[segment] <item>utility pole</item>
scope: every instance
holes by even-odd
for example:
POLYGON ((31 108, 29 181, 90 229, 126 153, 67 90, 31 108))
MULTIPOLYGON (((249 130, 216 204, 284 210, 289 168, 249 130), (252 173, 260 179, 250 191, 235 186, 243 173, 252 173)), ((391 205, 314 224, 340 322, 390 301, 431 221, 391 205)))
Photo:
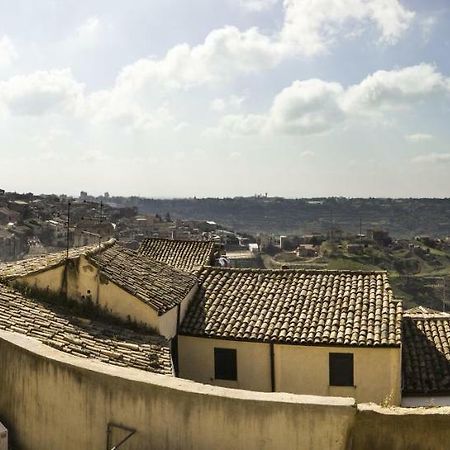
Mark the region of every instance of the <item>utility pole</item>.
POLYGON ((72 202, 68 201, 67 210, 67 227, 66 236, 67 240, 66 245, 67 245, 66 250, 66 258, 67 260, 69 259, 69 255, 70 237, 70 213, 71 203, 72 202))
POLYGON ((101 244, 102 235, 101 232, 101 225, 103 218, 103 201, 101 200, 100 204, 100 208, 99 225, 100 225, 99 228, 99 247, 101 244))

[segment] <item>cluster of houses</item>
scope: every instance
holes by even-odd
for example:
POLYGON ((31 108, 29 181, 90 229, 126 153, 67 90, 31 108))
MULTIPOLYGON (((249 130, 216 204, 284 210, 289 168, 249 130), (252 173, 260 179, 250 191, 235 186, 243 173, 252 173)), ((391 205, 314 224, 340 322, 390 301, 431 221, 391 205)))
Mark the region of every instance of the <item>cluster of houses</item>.
POLYGON ((277 270, 221 267, 217 264, 222 252, 214 242, 151 238, 143 241, 138 250, 127 248, 112 239, 97 245, 86 246, 0 265, 0 328, 32 337, 64 352, 109 363, 226 387, 259 391, 353 397, 359 402, 399 405, 450 404, 450 329, 450 315, 420 307, 404 312, 401 301, 395 299, 386 272, 366 271, 300 270, 277 270), (66 305, 73 304, 87 305, 99 311, 95 317, 79 317, 66 305))
POLYGON ((142 240, 148 237, 187 240, 214 240, 225 243, 224 237, 217 233, 218 226, 213 222, 172 219, 168 213, 163 216, 156 214, 140 214, 135 206, 130 206, 114 203, 107 192, 100 198, 88 196, 86 192, 81 192, 79 198, 72 198, 67 196, 23 194, 8 192, 0 189, 0 261, 12 261, 51 252, 66 248, 68 243, 70 247, 78 247, 96 245, 113 237, 127 243, 132 248, 137 248, 142 240))

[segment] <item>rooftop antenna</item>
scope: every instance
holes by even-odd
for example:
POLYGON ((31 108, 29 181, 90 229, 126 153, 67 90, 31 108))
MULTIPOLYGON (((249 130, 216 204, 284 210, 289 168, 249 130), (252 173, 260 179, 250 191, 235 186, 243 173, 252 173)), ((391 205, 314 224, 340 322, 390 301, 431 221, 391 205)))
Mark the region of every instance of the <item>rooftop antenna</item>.
MULTIPOLYGON (((99 224, 101 224, 103 219, 103 202, 101 199, 100 204, 100 209, 99 224)), ((99 227, 99 246, 101 245, 102 234, 101 233, 101 227, 99 227)))
POLYGON ((70 217, 71 203, 72 202, 68 201, 67 208, 67 222, 66 241, 66 258, 68 261, 69 257, 69 253, 70 239, 70 217))

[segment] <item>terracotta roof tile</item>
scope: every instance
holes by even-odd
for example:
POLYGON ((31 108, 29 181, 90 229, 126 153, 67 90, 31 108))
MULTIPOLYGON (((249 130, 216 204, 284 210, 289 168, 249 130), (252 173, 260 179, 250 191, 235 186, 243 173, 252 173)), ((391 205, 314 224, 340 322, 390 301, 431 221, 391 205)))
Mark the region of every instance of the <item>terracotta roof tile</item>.
POLYGON ((428 394, 450 394, 450 314, 437 311, 422 307, 417 307, 405 312, 403 319, 403 339, 402 364, 404 391, 406 393, 419 395, 428 394))
POLYGON ((135 368, 152 372, 169 375, 173 375, 169 343, 161 337, 135 332, 124 328, 90 320, 72 317, 66 314, 63 309, 27 298, 17 291, 0 284, 0 329, 20 333, 36 339, 51 347, 76 356, 95 359, 115 365, 135 368))
POLYGON ((142 242, 138 250, 140 254, 148 256, 182 270, 191 271, 195 270, 203 266, 211 265, 215 247, 215 243, 211 241, 190 241, 174 240, 154 238, 149 238, 142 242))
MULTIPOLYGON (((0 264, 0 281, 9 281, 21 277, 47 270, 52 267, 56 267, 63 264, 66 261, 67 255, 66 249, 62 251, 55 252, 17 261, 13 262, 0 264)), ((75 259, 84 254, 93 254, 104 250, 114 245, 115 240, 113 239, 99 245, 86 246, 69 249, 69 259, 75 259)))
POLYGON ((156 310, 159 314, 163 314, 180 303, 197 283, 197 278, 193 275, 177 269, 146 256, 140 255, 136 252, 116 244, 100 252, 92 253, 86 258, 98 267, 102 275, 156 310))
POLYGON ((319 271, 241 269, 207 268, 199 271, 200 287, 181 326, 180 334, 230 339, 312 345, 393 346, 400 346, 402 303, 394 300, 386 272, 319 271))

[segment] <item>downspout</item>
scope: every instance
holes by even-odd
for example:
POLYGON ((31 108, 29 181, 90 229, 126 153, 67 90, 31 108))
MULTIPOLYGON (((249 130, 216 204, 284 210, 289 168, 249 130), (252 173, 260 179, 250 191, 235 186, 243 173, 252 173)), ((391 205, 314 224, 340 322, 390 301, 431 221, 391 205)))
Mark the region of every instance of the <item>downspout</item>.
POLYGON ((269 347, 270 345, 270 359, 271 379, 271 390, 272 392, 276 392, 276 388, 275 369, 275 362, 274 347, 274 343, 270 341, 269 347))
POLYGON ((175 377, 179 377, 179 371, 178 350, 178 335, 180 323, 180 312, 181 304, 178 304, 177 307, 176 331, 175 336, 172 337, 171 342, 171 347, 172 359, 174 370, 175 377))

